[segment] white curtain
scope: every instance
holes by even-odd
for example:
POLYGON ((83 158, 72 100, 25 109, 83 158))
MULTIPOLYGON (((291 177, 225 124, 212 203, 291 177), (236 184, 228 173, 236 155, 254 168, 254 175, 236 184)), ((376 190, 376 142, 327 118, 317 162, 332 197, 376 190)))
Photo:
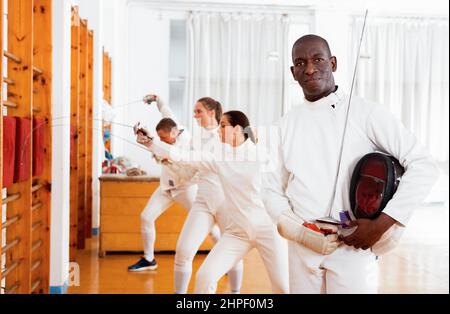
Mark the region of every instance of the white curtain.
MULTIPOLYGON (((391 111, 402 121, 407 128, 414 132, 424 145, 428 147, 432 155, 439 161, 446 162, 449 158, 449 30, 448 19, 402 18, 384 18, 368 17, 362 47, 355 90, 355 94, 389 106, 391 111)), ((357 18, 354 22, 353 44, 355 49, 359 41, 363 23, 363 19, 357 18)))
POLYGON ((286 57, 288 20, 286 16, 270 14, 223 13, 193 12, 188 17, 187 37, 188 53, 185 110, 184 116, 188 126, 192 128, 192 109, 197 99, 206 96, 212 97, 220 101, 226 110, 240 109, 249 116, 251 124, 255 126, 271 124, 281 116, 286 96, 285 90, 285 75, 288 68, 286 57))

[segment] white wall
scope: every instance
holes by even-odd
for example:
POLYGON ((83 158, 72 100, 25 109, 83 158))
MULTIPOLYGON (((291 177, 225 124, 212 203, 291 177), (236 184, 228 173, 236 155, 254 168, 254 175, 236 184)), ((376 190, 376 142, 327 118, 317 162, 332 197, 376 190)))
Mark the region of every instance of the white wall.
POLYGON ((52 25, 53 35, 53 84, 52 88, 54 129, 53 130, 52 157, 51 243, 51 258, 50 287, 61 287, 67 284, 69 272, 70 215, 70 148, 70 114, 71 56, 71 6, 78 5, 80 16, 84 19, 88 19, 88 28, 94 30, 94 115, 93 196, 93 227, 99 227, 99 186, 97 178, 101 172, 101 161, 103 160, 101 124, 97 119, 101 119, 101 101, 103 96, 102 69, 102 7, 103 1, 75 0, 67 1, 53 0, 53 21, 52 25))
MULTIPOLYGON (((114 112, 117 118, 115 121, 119 123, 124 113, 128 108, 121 106, 128 102, 128 79, 127 75, 128 71, 127 57, 128 49, 128 9, 127 0, 104 0, 103 21, 103 41, 106 51, 112 59, 112 106, 124 108, 122 110, 117 108, 114 112)), ((111 146, 114 157, 121 156, 126 148, 123 144, 123 140, 120 140, 119 137, 112 137, 111 142, 111 146)), ((114 125, 111 133, 115 134, 118 132, 114 125)))
POLYGON ((350 45, 352 39, 351 22, 351 17, 348 11, 341 10, 321 9, 320 8, 315 11, 315 19, 312 32, 324 38, 328 41, 332 53, 337 59, 337 70, 334 74, 335 79, 335 83, 348 92, 351 84, 352 70, 356 61, 350 45))
POLYGON ((94 120, 92 121, 93 125, 93 156, 92 160, 93 164, 93 171, 92 175, 93 179, 92 228, 99 228, 100 191, 98 178, 101 174, 101 164, 104 156, 102 134, 102 114, 103 84, 103 11, 103 0, 94 1, 90 0, 76 0, 79 6, 79 13, 81 18, 88 20, 88 28, 94 32, 94 40, 93 51, 94 61, 93 100, 93 114, 94 120))
POLYGON ((327 8, 331 10, 344 10, 348 12, 358 13, 357 12, 363 13, 366 8, 372 14, 386 15, 399 14, 422 15, 439 15, 448 14, 449 2, 445 0, 430 0, 426 1, 420 0, 372 0, 342 0, 338 1, 328 0, 315 0, 313 4, 321 8, 327 8))
POLYGON ((52 7, 53 57, 52 100, 53 129, 52 142, 52 182, 51 205, 51 230, 50 253, 50 287, 62 287, 67 282, 69 271, 69 244, 70 222, 70 148, 70 102, 70 63, 71 41, 71 1, 52 0, 52 7))
MULTIPOLYGON (((150 92, 158 94, 164 99, 168 100, 169 52, 170 18, 173 14, 161 12, 141 6, 130 5, 128 9, 128 52, 126 62, 128 69, 127 77, 128 89, 128 97, 119 105, 123 110, 117 110, 118 117, 117 121, 128 125, 132 125, 139 121, 146 125, 150 130, 154 129, 161 116, 155 107, 150 106, 139 103, 123 106, 128 102, 141 99, 146 94, 150 92)), ((130 128, 113 125, 113 133, 121 137, 115 140, 121 142, 125 156, 129 158, 132 164, 141 166, 149 175, 159 176, 160 168, 149 156, 148 152, 134 144, 135 139, 130 128), (127 139, 130 143, 120 138, 127 139)), ((114 154, 118 157, 118 150, 114 150, 114 154)))

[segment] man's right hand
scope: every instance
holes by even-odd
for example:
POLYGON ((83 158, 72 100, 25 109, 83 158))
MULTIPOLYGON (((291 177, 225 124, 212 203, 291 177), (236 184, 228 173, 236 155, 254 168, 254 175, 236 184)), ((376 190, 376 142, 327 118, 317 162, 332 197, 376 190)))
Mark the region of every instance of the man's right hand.
POLYGON ((138 132, 137 135, 137 140, 136 138, 137 143, 141 144, 147 147, 148 148, 152 145, 152 141, 148 136, 143 134, 144 133, 138 132))
POLYGON ((154 94, 151 94, 144 96, 143 101, 144 103, 149 104, 158 100, 158 96, 154 94))
MULTIPOLYGON (((278 220, 277 227, 280 235, 287 239, 298 243, 318 253, 325 255, 333 253, 338 248, 338 237, 336 233, 325 235, 321 232, 315 231, 305 226, 303 220, 299 217, 290 209, 283 211, 278 220)), ((332 225, 326 224, 327 225, 315 223, 318 228, 322 228, 331 229, 335 232, 337 232, 337 227, 332 225)))

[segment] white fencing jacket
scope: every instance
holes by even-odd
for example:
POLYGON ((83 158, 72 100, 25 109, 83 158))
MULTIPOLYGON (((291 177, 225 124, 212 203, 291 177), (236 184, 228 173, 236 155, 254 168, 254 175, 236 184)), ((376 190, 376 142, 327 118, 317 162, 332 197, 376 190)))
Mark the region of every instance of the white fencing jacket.
MULTIPOLYGON (((216 172, 203 169, 199 169, 198 176, 198 190, 196 200, 205 203, 209 211, 214 215, 215 215, 224 202, 225 198, 220 180, 216 172)), ((222 145, 218 132, 218 128, 207 130, 201 127, 193 136, 191 141, 192 143, 192 150, 197 151, 201 151, 212 154, 221 149, 222 145)))
MULTIPOLYGON (((265 177, 264 202, 270 213, 275 213, 272 219, 277 220, 277 216, 286 209, 292 207, 295 213, 305 220, 313 220, 327 215, 331 200, 338 162, 338 158, 348 102, 348 97, 339 90, 315 102, 306 101, 293 109, 281 119, 271 137, 271 155, 275 158, 276 170, 265 177)), ((396 220, 400 226, 405 226, 410 218, 416 206, 425 199, 438 175, 437 167, 427 152, 419 143, 414 135, 409 131, 387 110, 381 105, 371 103, 353 96, 350 112, 336 195, 331 214, 334 218, 339 219, 339 211, 350 210, 349 195, 350 181, 354 167, 361 157, 369 152, 380 151, 391 155, 396 158, 405 169, 401 182, 394 196, 383 211, 396 220)))
MULTIPOLYGON (((176 189, 181 189, 193 184, 196 184, 198 171, 189 167, 180 167, 180 165, 172 164, 162 163, 162 167, 160 181, 160 186, 163 191, 166 191, 176 189)), ((174 120, 180 130, 184 130, 179 135, 173 145, 166 145, 177 147, 181 149, 191 149, 191 137, 188 131, 184 129, 179 125, 177 120, 169 107, 160 102, 157 102, 158 108, 164 118, 170 118, 174 120)), ((155 160, 160 164, 160 159, 155 156, 155 160)))
POLYGON ((155 139, 150 149, 157 155, 168 157, 177 163, 194 167, 202 171, 207 171, 216 173, 222 186, 226 201, 226 207, 233 222, 245 231, 251 240, 255 238, 258 227, 273 225, 272 220, 266 210, 261 197, 262 179, 262 174, 268 162, 267 154, 262 150, 258 149, 256 145, 250 140, 245 141, 242 145, 235 147, 222 144, 222 149, 214 153, 202 151, 184 151, 155 139))

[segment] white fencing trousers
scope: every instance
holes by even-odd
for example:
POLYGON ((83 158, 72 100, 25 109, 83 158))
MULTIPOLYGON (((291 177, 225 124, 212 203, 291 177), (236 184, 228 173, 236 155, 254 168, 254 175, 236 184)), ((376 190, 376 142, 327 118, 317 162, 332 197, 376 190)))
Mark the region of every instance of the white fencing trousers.
POLYGON ((175 202, 180 203, 186 210, 190 210, 196 197, 197 189, 197 185, 189 185, 189 186, 177 189, 166 191, 164 191, 159 187, 155 190, 140 216, 141 220, 141 230, 144 246, 144 256, 148 261, 152 261, 154 258, 154 244, 156 239, 155 222, 158 217, 175 202))
POLYGON ((317 294, 321 293, 336 294, 373 294, 377 293, 378 287, 378 264, 375 255, 369 250, 359 250, 342 244, 336 251, 329 255, 321 255, 301 245, 291 241, 288 241, 289 252, 290 292, 297 294, 317 294))
POLYGON ((257 249, 263 261, 271 282, 273 293, 289 293, 289 281, 287 246, 287 242, 277 232, 275 225, 270 224, 263 226, 257 226, 256 235, 254 240, 250 240, 247 234, 240 228, 234 226, 233 230, 227 229, 223 234, 218 242, 210 252, 197 272, 194 293, 215 293, 218 280, 234 265, 240 260, 253 248, 257 249))
MULTIPOLYGON (((175 293, 179 294, 183 294, 187 293, 188 286, 192 272, 192 263, 195 255, 208 234, 211 233, 212 238, 215 243, 219 240, 220 234, 218 227, 215 223, 214 217, 205 203, 196 201, 188 215, 178 238, 174 264, 174 279, 175 293)), ((230 284, 230 289, 232 293, 239 293, 242 281, 243 263, 240 259, 228 273, 230 284)))

